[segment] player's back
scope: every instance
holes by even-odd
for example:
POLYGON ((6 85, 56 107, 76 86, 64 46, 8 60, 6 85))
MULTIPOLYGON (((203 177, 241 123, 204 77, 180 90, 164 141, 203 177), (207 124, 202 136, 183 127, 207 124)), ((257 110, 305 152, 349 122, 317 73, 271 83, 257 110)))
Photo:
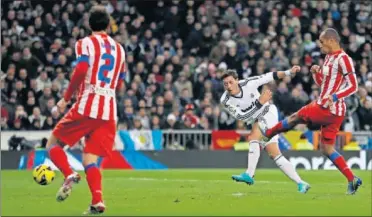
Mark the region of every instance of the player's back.
POLYGON ((109 36, 103 33, 101 34, 93 34, 78 41, 75 48, 76 56, 81 59, 85 59, 89 64, 89 68, 84 81, 80 87, 78 98, 76 104, 74 105, 80 114, 96 119, 111 120, 116 119, 117 115, 115 92, 119 78, 124 71, 125 57, 125 52, 122 46, 109 36))

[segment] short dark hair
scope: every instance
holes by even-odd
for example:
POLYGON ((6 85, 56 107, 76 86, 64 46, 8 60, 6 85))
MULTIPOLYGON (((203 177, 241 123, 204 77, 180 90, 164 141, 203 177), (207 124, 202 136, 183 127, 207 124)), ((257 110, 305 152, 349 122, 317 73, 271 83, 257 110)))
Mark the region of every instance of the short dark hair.
POLYGON ((337 31, 338 30, 336 30, 332 28, 328 28, 326 29, 321 33, 323 33, 323 37, 329 39, 333 39, 338 43, 340 43, 341 39, 337 31))
POLYGON ((105 7, 101 6, 93 6, 90 11, 89 21, 89 25, 92 31, 104 31, 108 28, 110 21, 110 17, 105 7))
POLYGON ((231 76, 235 79, 238 79, 238 75, 236 71, 236 70, 229 69, 225 71, 224 71, 221 77, 222 80, 230 76, 231 76))

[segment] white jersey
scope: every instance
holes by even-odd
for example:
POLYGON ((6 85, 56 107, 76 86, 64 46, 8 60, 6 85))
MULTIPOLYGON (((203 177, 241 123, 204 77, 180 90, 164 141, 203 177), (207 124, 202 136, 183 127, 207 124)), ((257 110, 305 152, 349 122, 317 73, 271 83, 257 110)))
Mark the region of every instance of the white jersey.
MULTIPOLYGON (((251 77, 244 80, 239 81, 239 85, 240 91, 239 95, 235 96, 229 95, 227 91, 225 91, 220 100, 226 111, 237 119, 243 121, 247 124, 252 124, 257 121, 264 124, 266 127, 270 128, 274 126, 278 123, 278 111, 275 105, 268 103, 268 102, 263 105, 258 101, 260 94, 257 88, 262 85, 270 82, 274 80, 272 72, 257 76, 251 77)), ((260 142, 261 147, 265 148, 267 144, 278 143, 279 137, 280 136, 276 135, 267 142, 260 142)))
POLYGON ((237 119, 245 122, 248 124, 252 124, 259 118, 266 114, 270 108, 270 104, 266 102, 263 106, 259 101, 260 94, 257 88, 262 85, 270 82, 274 80, 272 72, 258 76, 250 77, 244 80, 239 81, 240 92, 237 96, 231 95, 226 91, 225 91, 220 100, 221 104, 223 105, 227 112, 233 116, 237 119))

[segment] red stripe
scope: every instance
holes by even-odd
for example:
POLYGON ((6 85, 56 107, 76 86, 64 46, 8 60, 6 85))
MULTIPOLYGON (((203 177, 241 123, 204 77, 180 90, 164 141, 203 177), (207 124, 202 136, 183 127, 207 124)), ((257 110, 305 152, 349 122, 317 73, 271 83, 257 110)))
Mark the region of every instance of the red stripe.
POLYGON ((99 64, 101 56, 101 51, 100 47, 99 42, 96 36, 91 36, 90 39, 92 40, 94 48, 95 54, 95 59, 93 64, 92 71, 91 84, 96 84, 97 82, 97 77, 99 66, 99 64))
MULTIPOLYGON (((80 85, 79 91, 78 89, 77 101, 75 105, 77 105, 77 109, 80 102, 81 98, 84 88, 85 85, 84 82, 80 85)), ((80 39, 82 40, 78 40, 76 47, 76 52, 79 57, 82 53, 82 41, 84 40, 80 39)))
POLYGON ((82 53, 82 40, 79 40, 77 43, 77 48, 76 53, 80 56, 82 53))
MULTIPOLYGON (((99 43, 96 37, 92 35, 92 36, 89 37, 92 41, 94 48, 95 53, 92 71, 91 72, 91 79, 90 83, 91 85, 95 85, 96 84, 98 69, 99 62, 101 55, 99 44, 99 43)), ((88 99, 86 105, 84 109, 84 115, 86 116, 90 116, 90 115, 92 104, 94 98, 94 94, 90 93, 88 97, 88 99)))
POLYGON ((344 62, 347 72, 344 72, 344 74, 346 74, 352 72, 353 72, 353 71, 349 58, 348 59, 347 55, 344 55, 342 58, 344 62))
POLYGON ((33 169, 34 164, 35 152, 36 151, 30 151, 28 154, 27 165, 27 169, 33 169))

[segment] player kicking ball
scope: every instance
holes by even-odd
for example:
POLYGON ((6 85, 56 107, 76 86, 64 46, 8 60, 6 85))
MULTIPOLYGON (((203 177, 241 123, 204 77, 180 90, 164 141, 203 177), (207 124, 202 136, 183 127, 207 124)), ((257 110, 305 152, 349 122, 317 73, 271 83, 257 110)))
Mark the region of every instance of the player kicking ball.
POLYGON ((272 127, 268 126, 260 125, 260 128, 267 139, 273 138, 278 134, 289 130, 299 123, 311 123, 321 125, 321 148, 323 152, 334 164, 338 169, 346 178, 348 182, 347 194, 355 194, 357 190, 362 184, 362 180, 354 175, 343 157, 334 148, 336 136, 344 119, 346 112, 345 98, 355 93, 358 87, 357 81, 352 59, 341 49, 340 42, 340 37, 335 29, 329 28, 322 32, 319 38, 321 51, 326 54, 325 60, 322 68, 316 65, 311 66, 311 71, 316 84, 321 87, 321 94, 317 100, 303 107, 298 111, 279 123, 272 127))
POLYGON ((89 188, 92 196, 92 200, 89 209, 83 214, 96 214, 103 213, 105 209, 102 194, 102 176, 100 171, 96 164, 99 157, 110 157, 113 149, 114 141, 116 130, 116 119, 117 117, 115 93, 116 88, 122 81, 124 70, 125 54, 122 46, 107 35, 106 31, 109 27, 110 18, 104 7, 100 6, 95 6, 90 10, 89 24, 92 31, 91 35, 80 40, 76 44, 75 50, 78 62, 73 73, 71 80, 63 98, 57 104, 60 110, 64 110, 71 98, 73 93, 79 88, 76 102, 68 112, 58 123, 54 129, 47 143, 47 148, 51 160, 59 169, 63 173, 65 180, 62 186, 57 193, 57 201, 64 201, 70 195, 73 185, 79 182, 81 178, 79 174, 75 172, 71 169, 64 151, 61 146, 65 144, 71 146, 75 144, 83 137, 85 137, 85 146, 83 150, 83 163, 89 188))
POLYGON ((248 167, 246 171, 239 175, 233 175, 232 179, 238 182, 243 182, 250 185, 254 184, 254 177, 257 165, 260 155, 260 146, 267 151, 267 152, 281 170, 293 181, 297 184, 298 190, 301 193, 305 193, 310 189, 310 185, 301 179, 293 166, 281 153, 278 146, 278 136, 272 137, 268 142, 264 142, 258 124, 259 123, 272 127, 278 123, 278 111, 275 105, 269 103, 272 97, 271 91, 267 90, 260 95, 258 87, 269 82, 293 75, 301 70, 299 66, 293 66, 292 69, 286 71, 270 72, 259 76, 251 77, 247 79, 239 81, 237 72, 234 70, 227 70, 222 76, 225 91, 220 100, 220 102, 227 111, 230 114, 237 119, 245 122, 248 124, 253 124, 251 133, 249 137, 248 167))

